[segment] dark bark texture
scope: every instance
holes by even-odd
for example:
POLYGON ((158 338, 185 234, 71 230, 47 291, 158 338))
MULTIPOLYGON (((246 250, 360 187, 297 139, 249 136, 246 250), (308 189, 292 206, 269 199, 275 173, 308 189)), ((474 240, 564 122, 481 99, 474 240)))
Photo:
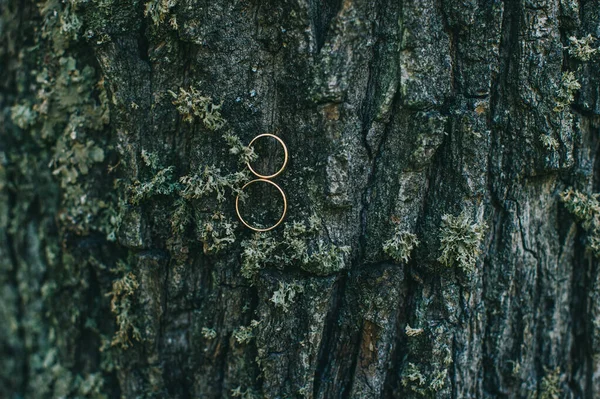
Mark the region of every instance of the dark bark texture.
MULTIPOLYGON (((0 0, 0 398, 585 398, 600 398, 600 277, 598 267, 600 220, 598 154, 600 117, 600 3, 596 0, 216 0, 0 0), (267 233, 254 233, 237 221, 235 197, 249 177, 244 161, 250 157, 259 170, 276 170, 282 154, 276 146, 246 147, 254 136, 270 132, 284 139, 291 157, 285 172, 273 179, 286 193, 290 208, 284 224, 267 233)), ((241 207, 255 223, 272 219, 281 206, 276 192, 256 183, 241 207)))

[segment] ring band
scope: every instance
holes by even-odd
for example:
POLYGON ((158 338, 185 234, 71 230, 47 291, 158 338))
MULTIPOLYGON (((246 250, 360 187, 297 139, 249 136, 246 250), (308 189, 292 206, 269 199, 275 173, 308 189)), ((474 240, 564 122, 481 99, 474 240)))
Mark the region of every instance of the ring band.
POLYGON ((288 159, 288 151, 286 146, 284 142, 278 137, 272 134, 268 133, 264 133, 256 136, 249 144, 248 147, 251 147, 254 142, 258 139, 262 137, 271 137, 275 139, 280 143, 283 148, 284 152, 284 160, 283 164, 279 170, 275 173, 271 175, 262 175, 258 173, 251 167, 250 162, 245 162, 250 171, 256 176, 261 179, 270 179, 275 177, 281 173, 287 165, 288 159))
POLYGON ((282 196, 284 204, 283 212, 280 218, 273 226, 266 228, 257 228, 250 225, 243 219, 240 213, 239 208, 239 198, 240 194, 237 195, 235 204, 237 216, 244 225, 250 229, 259 232, 265 232, 273 229, 279 225, 283 220, 286 214, 287 210, 287 200, 285 195, 282 189, 275 183, 271 181, 266 179, 260 178, 261 179, 256 179, 249 182, 244 185, 241 190, 242 191, 247 187, 252 184, 258 182, 265 182, 270 184, 276 187, 279 191, 282 196))

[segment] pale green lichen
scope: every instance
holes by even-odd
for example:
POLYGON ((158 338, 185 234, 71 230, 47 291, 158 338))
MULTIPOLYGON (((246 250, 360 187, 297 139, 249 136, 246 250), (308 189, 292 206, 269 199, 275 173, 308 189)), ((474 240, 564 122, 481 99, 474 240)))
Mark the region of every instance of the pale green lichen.
POLYGON ((314 249, 309 251, 307 257, 302 257, 303 262, 300 265, 303 270, 319 275, 327 275, 338 272, 346 267, 348 255, 349 255, 352 249, 348 246, 341 246, 330 243, 326 243, 321 240, 318 240, 314 249))
POLYGON ((76 12, 79 1, 74 1, 64 2, 57 0, 49 0, 41 3, 39 7, 40 13, 43 17, 43 28, 41 34, 42 38, 51 38, 54 52, 58 55, 62 55, 68 47, 70 42, 78 40, 83 23, 76 12))
POLYGON ((11 118, 14 123, 22 129, 25 129, 33 125, 37 122, 38 113, 32 108, 31 104, 27 103, 17 104, 11 107, 11 118))
POLYGON ((302 398, 306 398, 311 397, 311 392, 310 388, 306 386, 302 386, 302 387, 298 389, 298 396, 299 394, 302 398))
POLYGON ((567 71, 563 73, 559 87, 556 96, 556 105, 553 111, 559 112, 564 111, 574 100, 575 92, 581 88, 580 84, 577 80, 574 73, 571 71, 567 71))
POLYGON ((77 142, 73 142, 69 139, 62 136, 56 141, 54 157, 50 163, 53 175, 59 178, 63 196, 63 202, 66 212, 59 214, 59 219, 63 224, 79 234, 83 235, 88 233, 90 229, 101 231, 108 235, 115 229, 112 223, 114 219, 109 204, 110 194, 106 195, 104 199, 91 196, 86 184, 81 182, 81 177, 87 175, 95 165, 103 162, 105 157, 103 149, 98 146, 91 140, 87 140, 85 144, 77 142))
POLYGON ((159 170, 161 167, 160 161, 158 156, 156 153, 147 151, 144 149, 142 149, 141 154, 142 159, 145 165, 149 167, 153 170, 159 170))
POLYGON ((442 255, 437 260, 449 268, 456 265, 466 272, 474 271, 477 259, 481 252, 480 246, 487 228, 486 222, 472 223, 471 218, 464 210, 460 215, 456 216, 449 214, 444 215, 441 222, 440 237, 442 255))
POLYGON ((582 222, 582 227, 587 230, 594 229, 600 226, 600 194, 586 194, 570 188, 560 193, 560 198, 566 207, 576 218, 582 222))
POLYGON ((231 396, 236 398, 247 399, 258 399, 262 398, 262 396, 252 388, 248 388, 244 390, 243 391, 240 385, 236 388, 231 390, 231 396))
POLYGON ((171 216, 171 230, 174 235, 182 234, 193 220, 193 215, 190 210, 190 206, 185 199, 180 198, 175 201, 174 206, 174 210, 171 216))
POLYGON ((397 262, 408 262, 412 250, 419 245, 419 242, 416 235, 407 231, 400 230, 400 226, 396 226, 393 237, 383 243, 383 249, 385 253, 397 262))
POLYGON ((582 61, 588 61, 597 53, 599 49, 593 46, 595 40, 590 33, 584 37, 579 39, 575 36, 568 37, 570 44, 568 48, 569 50, 569 54, 582 61))
POLYGON ((85 144, 77 142, 67 145, 65 140, 59 139, 56 145, 56 154, 50 166, 54 166, 53 175, 61 175, 61 184, 63 188, 70 184, 75 183, 79 175, 87 175, 91 166, 95 163, 99 163, 104 161, 104 153, 103 149, 97 146, 92 140, 88 140, 85 144))
POLYGON ((252 147, 244 146, 238 136, 235 135, 231 132, 225 132, 222 136, 229 146, 230 148, 229 152, 234 155, 238 156, 240 163, 244 163, 243 164, 254 161, 257 157, 252 147))
POLYGON ((214 166, 204 166, 196 173, 183 176, 176 181, 173 166, 162 168, 158 159, 154 153, 142 151, 142 158, 147 166, 153 171, 153 176, 147 182, 134 181, 129 188, 130 194, 129 201, 133 204, 137 204, 155 195, 165 195, 178 194, 182 200, 177 202, 177 209, 181 217, 187 217, 183 214, 188 212, 186 200, 198 200, 215 193, 218 202, 224 202, 227 188, 235 194, 239 193, 242 185, 248 180, 248 172, 244 171, 227 174, 222 174, 221 170, 214 166))
POLYGON ((92 195, 95 191, 84 177, 94 168, 97 172, 105 160, 104 144, 97 138, 89 139, 89 133, 102 131, 109 121, 108 103, 102 79, 98 81, 94 78, 95 70, 89 66, 78 69, 76 60, 71 57, 59 57, 54 71, 44 68, 36 76, 36 92, 37 102, 31 108, 37 115, 36 119, 19 120, 24 117, 23 112, 17 112, 13 117, 26 128, 35 142, 53 142, 52 157, 49 163, 55 177, 59 179, 62 192, 63 211, 58 216, 63 225, 81 235, 88 234, 90 230, 100 231, 108 235, 114 228, 110 222, 111 218, 108 214, 116 201, 111 192, 103 192, 92 195))
POLYGON ((518 377, 521 371, 521 366, 519 361, 514 361, 510 360, 506 362, 510 364, 511 364, 511 375, 514 377, 518 377))
POLYGON ((179 113, 183 116, 183 120, 191 124, 196 116, 200 119, 206 128, 212 131, 218 130, 225 124, 225 120, 221 116, 220 110, 222 103, 217 105, 213 103, 213 99, 204 95, 197 89, 192 86, 187 90, 181 87, 178 94, 170 90, 168 91, 174 99, 173 103, 176 107, 179 113))
MULTIPOLYGON (((139 329, 135 326, 130 317, 133 300, 133 296, 139 287, 136 277, 131 271, 123 273, 123 276, 113 281, 112 286, 112 291, 106 295, 111 297, 110 305, 112 311, 116 316, 116 320, 118 329, 115 334, 111 342, 111 346, 119 346, 123 349, 128 349, 132 344, 132 338, 140 342, 141 336, 139 329)), ((122 263, 118 270, 125 270, 126 268, 122 263)))
POLYGON ((426 394, 426 380, 416 364, 409 362, 407 366, 403 370, 401 378, 401 382, 403 386, 408 387, 413 391, 417 393, 426 394))
POLYGON ((176 16, 174 15, 172 15, 169 19, 169 24, 174 30, 178 30, 179 29, 179 25, 178 25, 176 16))
POLYGON ((436 392, 442 389, 448 376, 448 369, 441 369, 443 370, 438 370, 433 373, 433 376, 431 381, 429 385, 430 389, 432 392, 436 392))
POLYGON ((559 141, 550 135, 542 134, 539 138, 541 143, 547 151, 557 151, 559 148, 559 141))
POLYGON ((581 223, 584 230, 588 231, 587 247, 594 256, 600 258, 600 194, 586 194, 570 188, 560 193, 560 198, 567 210, 573 214, 581 223))
POLYGON ((266 234, 258 233, 254 234, 252 239, 243 241, 241 245, 243 249, 240 273, 247 279, 253 279, 261 268, 262 269, 267 262, 272 259, 271 254, 277 246, 277 241, 266 234))
POLYGON ((216 338, 217 334, 215 330, 210 328, 204 327, 203 327, 201 331, 202 336, 206 339, 211 340, 215 338, 216 338))
POLYGON ((248 179, 248 175, 247 171, 236 172, 224 175, 222 174, 220 169, 214 166, 207 165, 198 173, 181 177, 179 181, 182 187, 180 193, 181 197, 190 200, 197 200, 214 193, 219 202, 225 201, 225 197, 226 189, 230 189, 236 194, 240 192, 241 187, 248 179))
POLYGON ((60 356, 57 348, 52 348, 45 352, 41 352, 33 355, 30 365, 35 376, 35 397, 70 398, 80 398, 105 399, 108 397, 104 392, 105 377, 101 372, 86 374, 76 374, 60 363, 60 356))
POLYGON ((412 337, 418 336, 422 334, 424 330, 421 328, 411 328, 408 324, 405 328, 405 332, 407 336, 412 337))
POLYGON ((233 336, 237 343, 241 344, 245 344, 249 343, 254 336, 254 330, 260 323, 260 321, 252 320, 249 326, 241 326, 233 332, 233 336))
POLYGON ((218 253, 222 250, 227 248, 230 244, 234 243, 236 238, 234 233, 237 223, 233 222, 222 213, 220 212, 215 212, 209 219, 203 223, 197 225, 199 238, 203 243, 203 250, 205 254, 214 254, 218 253))
POLYGON ((295 301, 296 295, 303 292, 303 286, 299 284, 293 283, 279 282, 279 288, 275 291, 270 299, 270 301, 274 303, 276 307, 282 308, 284 312, 288 312, 290 307, 295 301))
POLYGON ((259 270, 269 266, 280 268, 297 265, 304 270, 317 275, 328 275, 339 271, 346 267, 348 256, 350 252, 350 247, 327 243, 322 238, 317 237, 319 230, 319 219, 314 216, 309 219, 308 224, 298 222, 286 223, 284 227, 283 239, 275 239, 271 233, 255 233, 252 239, 243 241, 241 245, 243 245, 241 275, 252 280, 259 270))
MULTIPOLYGON (((109 386, 103 363, 107 351, 99 354, 95 343, 104 341, 111 328, 104 313, 106 278, 106 266, 97 261, 91 266, 92 258, 103 250, 112 252, 103 258, 107 261, 120 255, 96 233, 92 241, 77 236, 107 231, 115 196, 109 191, 114 180, 106 173, 111 145, 108 104, 102 82, 85 62, 98 63, 76 48, 72 53, 79 59, 64 55, 70 41, 78 40, 83 20, 76 11, 82 1, 48 0, 29 4, 25 7, 28 18, 22 18, 24 9, 16 3, 6 4, 1 12, 5 18, 14 8, 13 21, 3 20, 0 28, 5 46, 0 52, 12 58, 2 73, 11 88, 2 94, 4 113, 0 174, 8 174, 3 182, 14 201, 3 213, 10 215, 11 231, 5 228, 8 222, 0 216, 0 228, 21 252, 27 252, 28 267, 15 274, 15 283, 34 285, 19 294, 22 306, 33 311, 22 317, 2 319, 20 344, 12 348, 12 341, 0 340, 9 345, 7 350, 30 348, 20 361, 3 358, 1 397, 86 398, 104 399, 114 395, 114 387, 109 386), (91 297, 95 311, 86 312, 80 305, 91 297), (8 31, 14 23, 18 27, 19 41, 9 43, 14 33, 8 31), (95 325, 103 323, 102 334, 95 325), (14 99, 18 100, 16 105, 8 104, 14 99), (78 339, 82 344, 73 346, 78 339)), ((113 287, 114 311, 123 310, 130 297, 117 282, 113 287)), ((9 306, 7 316, 12 316, 9 306)))
POLYGON ((136 205, 149 198, 156 195, 169 195, 175 192, 179 189, 179 185, 174 180, 174 167, 172 166, 158 170, 149 181, 144 182, 136 181, 130 186, 130 194, 129 199, 130 203, 136 205))
MULTIPOLYGON (((402 385, 418 395, 428 397, 434 397, 436 393, 444 388, 448 379, 448 371, 453 361, 451 351, 448 346, 448 340, 445 334, 449 333, 444 327, 439 326, 431 333, 432 342, 422 338, 418 339, 410 339, 409 344, 410 352, 420 353, 419 358, 423 358, 424 350, 429 352, 429 361, 407 362, 401 374, 401 381, 402 385)), ((420 332, 412 335, 414 337, 420 335, 420 332)))
POLYGON ((149 167, 152 174, 150 179, 143 182, 136 180, 128 187, 129 195, 129 202, 134 205, 137 205, 153 196, 160 195, 168 196, 177 192, 181 189, 181 185, 176 180, 174 174, 175 170, 174 165, 164 168, 160 162, 158 154, 144 150, 141 151, 141 157, 145 165, 149 167))
POLYGON ((559 367, 557 367, 553 370, 549 370, 545 367, 544 369, 546 373, 542 380, 540 384, 540 392, 536 399, 558 399, 562 397, 562 390, 560 387, 560 377, 561 373, 559 367))
POLYGON ((149 17, 152 19, 154 25, 158 26, 163 22, 169 14, 170 9, 177 5, 177 0, 151 0, 145 3, 144 12, 144 16, 149 17))

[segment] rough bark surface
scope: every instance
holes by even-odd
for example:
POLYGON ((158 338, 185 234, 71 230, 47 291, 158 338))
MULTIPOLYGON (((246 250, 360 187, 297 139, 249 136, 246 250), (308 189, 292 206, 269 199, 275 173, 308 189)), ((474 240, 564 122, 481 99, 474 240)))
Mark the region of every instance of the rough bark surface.
MULTIPOLYGON (((559 194, 570 188, 589 195, 599 190, 597 159, 600 121, 598 40, 591 42, 591 57, 581 56, 571 38, 600 37, 600 2, 593 0, 326 0, 206 1, 178 0, 0 1, 0 398, 219 398, 600 398, 600 279, 597 260, 588 248, 592 233, 567 210, 559 194), (242 158, 252 137, 269 131, 286 141, 291 159, 284 173, 274 179, 288 195, 289 211, 285 224, 268 233, 254 234, 237 222, 234 206, 237 189, 248 179, 242 158), (388 248, 393 239, 409 240, 414 234, 420 244, 395 257, 388 248)), ((245 204, 263 218, 269 197, 248 197, 245 204)), ((263 151, 260 166, 276 169, 280 153, 263 151)))

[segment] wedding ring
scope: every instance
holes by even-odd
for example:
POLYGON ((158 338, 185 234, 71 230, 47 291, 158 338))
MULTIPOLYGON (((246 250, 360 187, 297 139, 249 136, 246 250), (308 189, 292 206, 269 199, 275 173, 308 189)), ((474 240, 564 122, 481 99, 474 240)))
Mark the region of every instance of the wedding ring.
POLYGON ((247 166, 252 173, 261 179, 270 179, 275 177, 281 173, 287 165, 288 159, 288 151, 286 146, 284 142, 278 137, 272 134, 268 133, 264 133, 256 136, 249 144, 248 147, 251 147, 254 142, 258 139, 262 137, 270 137, 276 139, 280 143, 283 148, 284 152, 284 160, 283 164, 279 170, 275 173, 271 175, 262 175, 256 172, 251 166, 249 162, 246 163, 247 166))
MULTIPOLYGON (((250 229, 259 232, 265 232, 273 229, 279 225, 283 220, 286 214, 287 210, 287 200, 285 195, 282 189, 275 183, 269 180, 262 178, 256 179, 249 182, 244 185, 241 190, 242 191, 247 187, 252 184, 258 182, 265 182, 270 184, 277 188, 281 195, 283 199, 283 212, 280 218, 274 225, 267 228, 260 228, 254 227, 247 223, 242 217, 239 210, 239 200, 240 194, 237 195, 235 204, 237 216, 244 225, 250 229)), ((286 153, 286 161, 287 159, 287 151, 286 153)))

